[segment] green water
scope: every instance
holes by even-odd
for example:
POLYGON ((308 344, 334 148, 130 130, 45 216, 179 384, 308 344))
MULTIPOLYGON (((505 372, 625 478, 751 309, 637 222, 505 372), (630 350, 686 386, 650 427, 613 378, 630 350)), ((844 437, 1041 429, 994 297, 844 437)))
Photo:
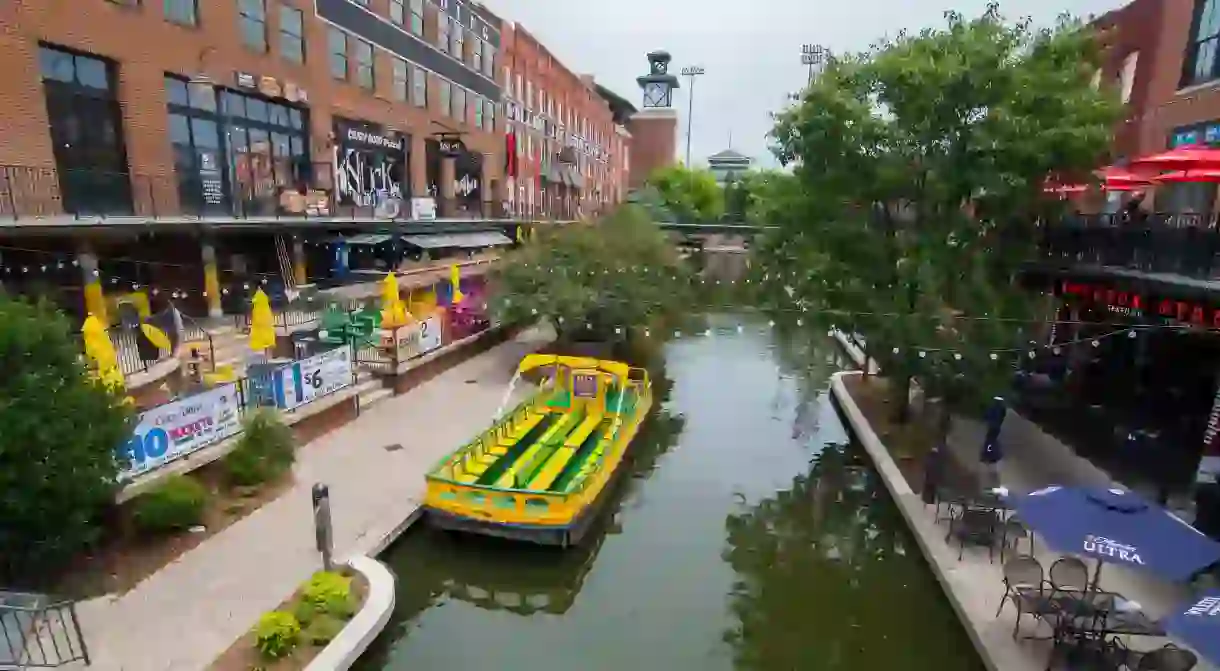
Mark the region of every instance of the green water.
POLYGON ((714 336, 682 339, 665 347, 663 373, 657 383, 660 408, 632 447, 635 460, 587 547, 564 551, 458 536, 421 527, 408 532, 383 558, 399 576, 395 618, 356 668, 404 671, 459 670, 558 671, 882 670, 975 671, 984 668, 862 450, 850 443, 828 395, 828 376, 836 367, 830 346, 797 356, 776 344, 766 325, 717 319, 714 336))

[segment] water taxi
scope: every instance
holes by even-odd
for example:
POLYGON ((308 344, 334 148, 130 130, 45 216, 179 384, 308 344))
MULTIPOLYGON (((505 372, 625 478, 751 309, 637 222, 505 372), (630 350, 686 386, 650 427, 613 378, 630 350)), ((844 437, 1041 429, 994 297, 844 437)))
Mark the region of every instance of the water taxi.
POLYGON ((525 357, 519 365, 513 381, 534 370, 548 374, 540 389, 511 411, 499 415, 491 427, 439 463, 427 476, 424 514, 428 522, 443 528, 564 547, 580 543, 610 494, 614 477, 624 468, 624 457, 652 405, 652 388, 647 372, 620 362, 581 357, 536 354, 525 357))

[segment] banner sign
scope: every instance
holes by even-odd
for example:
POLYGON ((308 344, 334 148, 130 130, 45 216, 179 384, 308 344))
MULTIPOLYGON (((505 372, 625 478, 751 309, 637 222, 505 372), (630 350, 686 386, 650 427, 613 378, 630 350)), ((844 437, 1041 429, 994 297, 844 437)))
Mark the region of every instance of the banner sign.
POLYGON ((1220 474, 1220 389, 1218 387, 1205 431, 1202 455, 1196 474, 1196 482, 1201 484, 1206 483, 1216 483, 1220 474))
POLYGON ((156 469, 167 463, 234 435, 240 431, 239 398, 237 384, 229 384, 154 408, 142 413, 133 436, 117 450, 120 466, 119 480, 124 481, 156 469))
POLYGON ((277 383, 277 403, 282 409, 290 410, 308 403, 346 387, 352 384, 352 365, 351 348, 343 346, 294 363, 281 369, 277 383))
POLYGON ((395 332, 394 336, 397 361, 407 361, 420 355, 419 341, 420 323, 412 323, 412 324, 398 328, 395 332))
POLYGON ((440 348, 443 343, 443 333, 441 316, 433 315, 421 321, 419 325, 419 355, 426 354, 440 348))

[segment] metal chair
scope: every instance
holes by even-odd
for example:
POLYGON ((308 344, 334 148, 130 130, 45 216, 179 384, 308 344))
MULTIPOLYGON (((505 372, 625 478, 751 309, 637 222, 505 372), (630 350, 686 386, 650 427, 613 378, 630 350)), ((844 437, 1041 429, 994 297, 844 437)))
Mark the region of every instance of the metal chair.
POLYGON ((1068 594, 1086 592, 1089 586, 1089 571, 1087 566, 1080 558, 1068 556, 1057 559, 1051 566, 1049 570, 1049 581, 1055 592, 1068 594))
POLYGON ((1003 569, 1005 590, 995 617, 999 617, 1006 603, 1012 602, 1017 610, 1012 636, 1015 640, 1019 633, 1021 615, 1031 614, 1040 619, 1051 610, 1051 603, 1047 596, 1045 588, 1048 584, 1044 576, 1044 569, 1038 560, 1031 556, 1023 555, 1014 558, 1005 563, 1003 569))
POLYGON ((989 552, 989 562, 994 562, 994 550, 998 540, 997 529, 998 520, 994 511, 961 507, 951 519, 946 541, 955 537, 959 543, 959 562, 964 557, 964 549, 967 544, 986 546, 989 552))
POLYGON ((1019 550, 1018 546, 1021 539, 1027 539, 1029 544, 1029 550, 1027 554, 1031 556, 1034 554, 1034 537, 1031 531, 1014 515, 1004 521, 1001 532, 1000 558, 1003 563, 1008 548, 1019 550))
POLYGON ((1170 643, 1162 647, 1149 651, 1135 651, 1127 648, 1116 638, 1112 643, 1116 652, 1116 660, 1126 668, 1135 671, 1188 671, 1197 665, 1198 659, 1194 653, 1170 643))

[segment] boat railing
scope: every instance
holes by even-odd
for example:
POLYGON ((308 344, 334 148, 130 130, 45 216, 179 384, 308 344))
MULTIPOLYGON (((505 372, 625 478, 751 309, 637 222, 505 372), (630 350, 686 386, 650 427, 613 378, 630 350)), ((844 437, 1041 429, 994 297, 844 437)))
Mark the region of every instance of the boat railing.
POLYGON ((509 412, 496 419, 492 426, 475 437, 453 453, 444 457, 431 469, 430 474, 443 474, 448 479, 453 478, 453 467, 464 461, 469 454, 475 449, 485 448, 485 442, 490 434, 498 439, 509 430, 511 426, 522 419, 534 406, 537 401, 533 398, 527 398, 521 402, 509 412))

